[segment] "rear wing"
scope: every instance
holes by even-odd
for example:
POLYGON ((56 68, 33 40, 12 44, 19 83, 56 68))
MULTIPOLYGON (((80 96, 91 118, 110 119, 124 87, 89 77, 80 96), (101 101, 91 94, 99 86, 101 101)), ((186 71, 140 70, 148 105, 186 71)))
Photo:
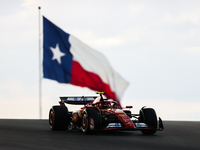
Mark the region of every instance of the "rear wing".
POLYGON ((96 96, 76 96, 78 97, 74 96, 69 96, 67 97, 60 97, 61 101, 63 101, 68 104, 69 104, 84 105, 96 99, 98 97, 96 96))

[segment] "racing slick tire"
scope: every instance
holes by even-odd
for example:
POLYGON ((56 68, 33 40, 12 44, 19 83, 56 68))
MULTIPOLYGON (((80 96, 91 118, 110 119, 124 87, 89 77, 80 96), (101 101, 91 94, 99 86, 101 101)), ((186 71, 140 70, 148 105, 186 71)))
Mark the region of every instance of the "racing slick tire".
POLYGON ((69 115, 68 108, 65 106, 54 106, 50 109, 49 114, 49 123, 51 130, 66 130, 68 128, 69 120, 69 115))
POLYGON ((95 131, 99 129, 100 127, 100 115, 98 109, 93 108, 91 109, 87 109, 83 112, 82 116, 81 127, 83 132, 86 133, 90 133, 91 131, 95 131))
POLYGON ((151 108, 142 108, 140 111, 139 118, 139 122, 142 122, 148 125, 151 129, 149 130, 141 130, 141 132, 145 135, 151 135, 155 133, 156 133, 157 129, 157 116, 155 110, 151 108))

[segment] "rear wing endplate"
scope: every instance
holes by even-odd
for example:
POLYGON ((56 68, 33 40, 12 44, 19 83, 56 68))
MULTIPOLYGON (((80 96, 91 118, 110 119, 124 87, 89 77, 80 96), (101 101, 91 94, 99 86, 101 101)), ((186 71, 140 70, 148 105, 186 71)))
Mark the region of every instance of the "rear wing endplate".
POLYGON ((73 96, 69 96, 67 97, 60 97, 61 101, 63 101, 68 104, 69 104, 84 105, 96 99, 98 97, 96 96, 79 96, 77 97, 73 96))

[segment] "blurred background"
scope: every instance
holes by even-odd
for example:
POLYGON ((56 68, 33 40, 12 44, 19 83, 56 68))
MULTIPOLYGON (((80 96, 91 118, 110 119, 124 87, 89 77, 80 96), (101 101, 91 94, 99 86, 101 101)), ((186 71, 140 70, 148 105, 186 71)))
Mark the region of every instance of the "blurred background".
MULTIPOLYGON (((121 102, 123 106, 129 105, 133 106, 132 113, 138 113, 140 108, 145 106, 154 108, 159 116, 164 120, 189 120, 200 121, 200 23, 200 1, 196 0, 181 0, 167 1, 151 0, 153 1, 143 0, 139 1, 135 0, 83 0, 85 1, 62 0, 0 0, 0 67, 1 71, 0 76, 0 118, 31 119, 39 119, 39 31, 39 15, 38 6, 41 6, 41 32, 40 36, 42 40, 42 15, 47 18, 62 29, 76 37, 86 44, 104 54, 114 69, 129 82, 129 86, 124 93, 121 102)), ((60 84, 54 81, 46 79, 42 79, 42 119, 47 119, 50 107, 58 104, 59 96, 72 95, 95 95, 95 92, 88 89, 74 86, 67 84, 60 84)), ((73 106, 68 106, 71 111, 80 107, 73 106)))

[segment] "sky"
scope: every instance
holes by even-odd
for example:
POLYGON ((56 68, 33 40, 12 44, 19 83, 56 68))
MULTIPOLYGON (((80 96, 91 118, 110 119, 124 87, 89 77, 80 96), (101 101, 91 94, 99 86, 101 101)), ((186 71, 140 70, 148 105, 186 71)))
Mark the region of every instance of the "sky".
MULTIPOLYGON (((196 0, 176 0, 164 1, 154 0, 150 1, 146 0, 94 0, 75 1, 73 0, 0 0, 0 66, 1 70, 0 77, 0 118, 17 119, 39 119, 39 65, 39 49, 42 49, 42 44, 39 48, 39 38, 43 39, 42 28, 42 16, 44 16, 66 32, 73 35, 84 43, 104 54, 114 69, 130 83, 122 97, 121 102, 123 106, 132 105, 131 113, 138 113, 140 108, 144 106, 150 107, 155 109, 158 116, 165 120, 173 120, 200 121, 200 33, 200 1, 196 0), (39 35, 39 17, 41 31, 39 35), (40 15, 39 14, 38 6, 41 6, 40 15)), ((71 84, 60 84, 55 81, 42 78, 42 119, 47 119, 50 108, 54 105, 58 105, 59 96, 72 95, 95 95, 95 92, 88 89, 70 85, 71 84)), ((68 109, 72 111, 80 107, 68 105, 68 109)))

